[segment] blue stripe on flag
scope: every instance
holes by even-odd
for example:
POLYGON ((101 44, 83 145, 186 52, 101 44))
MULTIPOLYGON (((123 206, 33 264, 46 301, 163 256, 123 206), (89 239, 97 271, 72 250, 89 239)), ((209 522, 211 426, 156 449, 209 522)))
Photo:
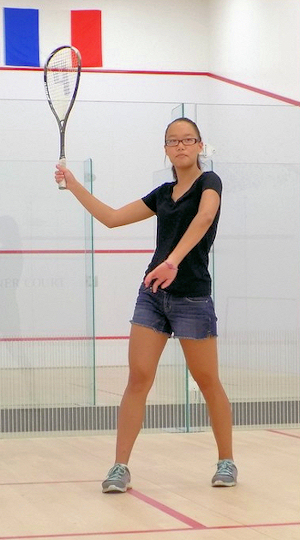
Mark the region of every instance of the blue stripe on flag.
POLYGON ((12 66, 40 66, 39 55, 39 24, 38 9, 4 8, 5 47, 5 64, 12 66))

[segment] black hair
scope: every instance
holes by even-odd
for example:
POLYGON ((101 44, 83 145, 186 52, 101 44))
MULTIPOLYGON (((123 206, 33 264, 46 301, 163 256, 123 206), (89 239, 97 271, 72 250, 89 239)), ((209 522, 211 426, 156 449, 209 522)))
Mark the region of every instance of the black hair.
MULTIPOLYGON (((196 123, 190 119, 186 117, 179 117, 168 124, 168 125, 165 132, 165 143, 168 130, 170 126, 177 122, 186 122, 193 126, 194 130, 196 131, 197 137, 198 138, 200 142, 202 142, 202 138, 198 127, 196 123)), ((176 181, 178 180, 175 167, 173 165, 171 170, 174 178, 176 181)), ((201 163, 200 158, 198 155, 197 164, 197 165, 200 171, 201 171, 201 163)))

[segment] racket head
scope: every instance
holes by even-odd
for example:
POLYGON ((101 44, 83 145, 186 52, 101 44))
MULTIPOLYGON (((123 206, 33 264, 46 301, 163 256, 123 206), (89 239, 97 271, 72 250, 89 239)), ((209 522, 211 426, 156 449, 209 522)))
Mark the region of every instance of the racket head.
MULTIPOLYGON (((81 70, 81 56, 79 51, 73 46, 65 45, 57 48, 50 54, 44 66, 44 85, 47 99, 50 107, 58 123, 60 139, 60 148, 59 163, 66 168, 65 143, 65 136, 66 124, 71 110, 75 101, 79 85, 81 70)), ((63 179, 59 184, 59 189, 66 189, 66 183, 63 179)))
POLYGON ((49 55, 44 67, 44 82, 45 90, 48 102, 52 111, 55 116, 61 130, 65 125, 75 100, 77 94, 81 71, 81 56, 78 50, 74 46, 65 45, 57 48, 49 55))

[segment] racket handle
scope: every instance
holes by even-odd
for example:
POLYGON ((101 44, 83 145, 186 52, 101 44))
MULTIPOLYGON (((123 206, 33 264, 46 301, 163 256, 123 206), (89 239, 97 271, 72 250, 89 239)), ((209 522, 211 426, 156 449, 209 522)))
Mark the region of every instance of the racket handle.
MULTIPOLYGON (((62 190, 66 189, 66 182, 64 178, 58 185, 58 187, 61 191, 62 190)), ((66 167, 66 158, 60 158, 59 163, 62 167, 66 167)))

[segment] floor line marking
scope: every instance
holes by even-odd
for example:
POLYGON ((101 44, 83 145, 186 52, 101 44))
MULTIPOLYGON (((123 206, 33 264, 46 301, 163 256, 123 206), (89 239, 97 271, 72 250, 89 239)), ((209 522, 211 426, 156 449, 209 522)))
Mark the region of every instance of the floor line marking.
MULTIPOLYGON (((118 531, 103 531, 84 533, 72 533, 50 534, 20 535, 8 536, 1 536, 0 540, 34 540, 56 538, 85 538, 95 536, 125 535, 131 534, 147 534, 171 532, 185 532, 194 531, 194 528, 189 527, 187 528, 173 528, 163 529, 118 531)), ((205 531, 212 530, 241 529, 271 527, 300 526, 300 522, 292 522, 288 523, 267 523, 259 524, 237 525, 211 526, 202 528, 205 531)))
MULTIPOLYGON (((0 483, 0 486, 13 486, 34 485, 45 485, 58 484, 87 483, 101 483, 102 480, 97 480, 90 479, 92 480, 76 480, 46 481, 42 481, 20 482, 14 482, 0 483)), ((0 539, 1 540, 1 536, 0 539)))
POLYGON ((286 433, 283 431, 276 430, 272 429, 268 429, 267 431, 273 433, 278 434, 289 437, 300 439, 300 435, 290 434, 291 433, 286 433))
POLYGON ((142 493, 135 490, 129 490, 128 493, 149 505, 174 518, 184 523, 193 529, 193 530, 206 529, 207 527, 201 523, 185 515, 146 495, 142 493))
MULTIPOLYGON (((120 531, 102 531, 82 533, 43 534, 26 535, 16 536, 0 536, 0 540, 32 540, 56 538, 85 538, 95 536, 125 535, 132 534, 142 534, 172 532, 184 532, 196 530, 212 530, 241 529, 271 527, 277 527, 300 526, 300 521, 296 522, 273 523, 240 524, 213 526, 207 526, 193 519, 146 495, 136 490, 130 489, 127 493, 186 525, 186 528, 173 528, 163 529, 120 531)), ((18 482, 2 483, 0 486, 21 485, 41 485, 83 483, 90 483, 101 482, 101 480, 67 480, 63 481, 29 482, 16 483, 18 482)), ((267 430, 279 434, 290 435, 274 430, 267 430)), ((293 437, 299 438, 297 435, 293 437)))
POLYGON ((207 527, 206 530, 231 529, 252 528, 273 527, 277 527, 296 526, 300 526, 300 521, 298 522, 274 523, 249 524, 234 525, 214 526, 207 527))
POLYGON ((83 537, 83 538, 95 536, 115 535, 140 534, 156 533, 173 532, 177 532, 193 530, 189 528, 172 528, 168 529, 162 529, 144 530, 112 531, 81 533, 73 533, 51 534, 32 535, 14 536, 8 536, 0 537, 0 540, 36 540, 41 539, 60 538, 64 538, 83 537))

